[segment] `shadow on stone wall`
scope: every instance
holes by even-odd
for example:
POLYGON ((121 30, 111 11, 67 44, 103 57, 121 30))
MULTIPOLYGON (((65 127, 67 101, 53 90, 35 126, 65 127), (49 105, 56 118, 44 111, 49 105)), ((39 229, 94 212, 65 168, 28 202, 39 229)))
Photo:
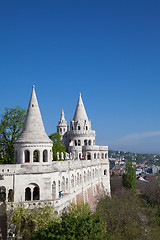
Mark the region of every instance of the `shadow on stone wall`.
POLYGON ((7 238, 7 216, 4 211, 4 205, 1 205, 0 208, 0 240, 6 240, 7 238))

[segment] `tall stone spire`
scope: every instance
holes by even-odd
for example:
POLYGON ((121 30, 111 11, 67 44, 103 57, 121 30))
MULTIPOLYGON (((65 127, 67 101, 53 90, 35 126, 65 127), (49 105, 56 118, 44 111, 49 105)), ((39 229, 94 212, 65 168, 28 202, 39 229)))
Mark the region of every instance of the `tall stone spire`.
POLYGON ((63 140, 64 141, 63 137, 66 132, 67 132, 68 128, 67 121, 65 119, 64 112, 62 108, 61 116, 57 126, 57 132, 61 135, 61 139, 64 144, 63 140))
POLYGON ((78 101, 77 105, 73 119, 73 121, 76 121, 74 122, 81 120, 87 120, 88 122, 88 119, 84 105, 81 97, 81 93, 80 92, 78 101))
POLYGON ((62 107, 61 117, 59 123, 64 122, 66 122, 64 115, 64 112, 62 107))
POLYGON ((29 143, 50 143, 52 142, 47 135, 45 131, 41 115, 37 99, 35 91, 35 87, 33 84, 33 88, 29 104, 22 132, 18 138, 15 143, 22 143, 20 142, 29 143))

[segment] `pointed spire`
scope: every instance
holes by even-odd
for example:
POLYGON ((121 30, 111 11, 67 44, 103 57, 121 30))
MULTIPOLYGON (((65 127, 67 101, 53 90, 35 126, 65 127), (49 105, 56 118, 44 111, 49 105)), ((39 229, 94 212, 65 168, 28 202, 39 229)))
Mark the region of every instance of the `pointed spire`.
POLYGON ((60 121, 65 121, 64 112, 62 107, 61 117, 60 121))
POLYGON ((52 142, 47 135, 45 131, 41 115, 37 99, 35 91, 35 87, 33 84, 32 88, 33 87, 31 96, 27 112, 22 132, 18 138, 16 142, 42 143, 48 143, 52 142))
POLYGON ((63 109, 62 107, 61 116, 61 117, 59 121, 58 126, 62 126, 67 125, 67 120, 66 122, 63 109))
POLYGON ((85 109, 81 96, 81 93, 79 93, 79 97, 75 113, 73 119, 74 121, 83 120, 87 120, 88 122, 88 119, 85 109))

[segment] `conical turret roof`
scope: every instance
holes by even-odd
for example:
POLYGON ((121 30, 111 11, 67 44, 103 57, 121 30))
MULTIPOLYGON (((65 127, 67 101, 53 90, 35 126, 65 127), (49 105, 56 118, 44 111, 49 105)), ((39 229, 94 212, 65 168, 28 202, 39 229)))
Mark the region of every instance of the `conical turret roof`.
POLYGON ((73 119, 74 121, 87 120, 88 122, 88 119, 84 105, 81 97, 81 93, 80 92, 79 97, 77 105, 73 119))
POLYGON ((62 107, 61 117, 59 121, 58 126, 62 126, 67 125, 67 120, 66 122, 63 109, 62 107))
POLYGON ((23 128, 21 133, 15 143, 19 143, 23 142, 24 143, 52 143, 51 139, 48 137, 45 131, 41 115, 37 99, 35 91, 35 86, 33 86, 33 88, 29 104, 25 120, 23 128))

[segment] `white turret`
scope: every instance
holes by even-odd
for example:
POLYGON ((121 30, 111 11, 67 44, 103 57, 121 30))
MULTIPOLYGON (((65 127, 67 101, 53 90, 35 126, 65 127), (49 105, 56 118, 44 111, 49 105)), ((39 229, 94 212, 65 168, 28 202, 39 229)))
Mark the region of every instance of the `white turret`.
POLYGON ((70 152, 77 158, 75 159, 81 159, 82 157, 82 147, 85 146, 90 145, 94 145, 95 143, 95 131, 91 130, 91 123, 88 119, 84 105, 82 100, 81 93, 80 93, 74 116, 73 119, 70 124, 70 130, 71 131, 67 132, 68 145, 69 145, 67 149, 70 152))
POLYGON ((38 103, 35 92, 35 86, 33 86, 33 88, 25 120, 23 128, 21 133, 17 140, 16 140, 14 145, 15 151, 15 163, 25 163, 42 162, 40 163, 47 162, 51 162, 52 160, 52 142, 46 133, 44 127, 41 115, 39 108, 38 103))
POLYGON ((64 112, 62 108, 61 117, 58 123, 57 127, 57 131, 61 136, 61 140, 63 144, 67 147, 67 145, 66 132, 68 131, 68 127, 67 122, 65 119, 64 112))
POLYGON ((61 135, 61 139, 63 135, 67 132, 68 128, 67 121, 65 119, 64 112, 62 108, 61 117, 58 123, 57 128, 57 132, 61 135))

